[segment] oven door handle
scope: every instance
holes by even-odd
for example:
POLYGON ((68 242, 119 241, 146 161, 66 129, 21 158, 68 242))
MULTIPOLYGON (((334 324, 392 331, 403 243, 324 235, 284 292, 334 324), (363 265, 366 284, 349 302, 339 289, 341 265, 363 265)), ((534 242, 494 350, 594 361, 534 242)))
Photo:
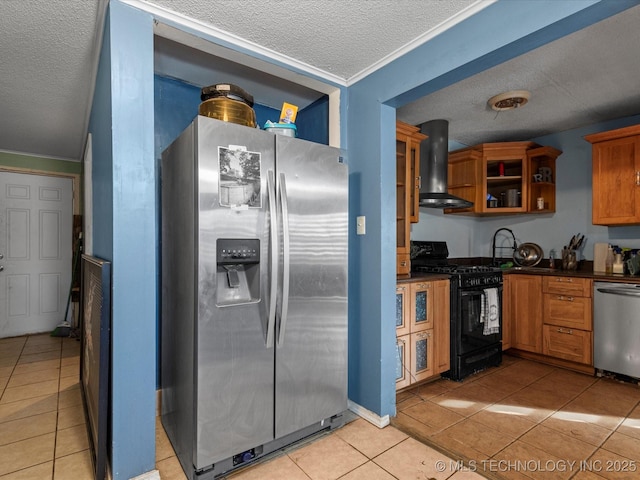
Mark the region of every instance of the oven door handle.
POLYGON ((469 296, 484 295, 485 290, 461 290, 460 292, 461 296, 469 296))

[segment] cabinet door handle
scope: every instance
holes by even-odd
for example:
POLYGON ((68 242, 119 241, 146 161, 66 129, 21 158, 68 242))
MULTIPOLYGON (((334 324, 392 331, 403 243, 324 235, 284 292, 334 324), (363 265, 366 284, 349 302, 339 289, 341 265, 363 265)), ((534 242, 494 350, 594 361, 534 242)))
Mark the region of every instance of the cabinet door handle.
POLYGON ((640 186, 640 171, 636 171, 635 174, 635 182, 636 186, 640 186))
POLYGON ((417 338, 422 339, 431 337, 431 333, 429 332, 424 332, 416 334, 417 338))
POLYGON ((574 301, 574 297, 570 296, 564 297, 566 296, 559 295, 558 297, 557 295, 557 300, 563 301, 567 301, 572 302, 574 301))
POLYGON ((572 335, 572 329, 570 329, 558 328, 557 333, 572 335))
POLYGON ((407 266, 407 262, 405 261, 401 261, 400 264, 400 266, 404 267, 407 266))
MULTIPOLYGON (((422 188, 421 177, 422 176, 418 176, 417 179, 417 188, 420 189, 422 188)), ((640 173, 639 171, 638 173, 640 173)))
POLYGON ((561 282, 571 283, 573 282, 573 278, 564 278, 556 277, 556 282, 561 282))

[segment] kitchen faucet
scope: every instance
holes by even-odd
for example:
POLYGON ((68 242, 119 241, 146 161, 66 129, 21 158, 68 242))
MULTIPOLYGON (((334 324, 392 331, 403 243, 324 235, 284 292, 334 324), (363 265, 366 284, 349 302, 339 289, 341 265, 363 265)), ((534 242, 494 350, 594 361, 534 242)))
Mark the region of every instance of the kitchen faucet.
POLYGON ((492 241, 492 266, 498 266, 496 263, 496 255, 495 253, 496 247, 495 243, 497 234, 501 231, 508 231, 511 235, 513 238, 514 243, 513 244, 513 248, 514 252, 517 248, 517 244, 515 236, 512 230, 511 229, 502 227, 504 228, 500 228, 494 233, 492 241))

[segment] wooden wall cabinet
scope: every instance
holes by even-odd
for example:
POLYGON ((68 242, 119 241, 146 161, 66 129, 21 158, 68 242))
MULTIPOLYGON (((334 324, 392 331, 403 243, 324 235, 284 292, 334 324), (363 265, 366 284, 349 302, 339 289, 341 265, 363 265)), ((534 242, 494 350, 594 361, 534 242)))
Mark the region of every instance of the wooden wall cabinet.
POLYGON ((623 225, 640 224, 640 125, 589 135, 584 138, 592 144, 592 223, 598 225, 623 225))
POLYGON ((398 121, 396 127, 396 200, 397 266, 397 275, 405 275, 410 273, 410 224, 419 221, 419 209, 418 204, 419 200, 420 176, 420 142, 428 137, 419 132, 419 127, 412 126, 398 121))
POLYGON ((555 160, 562 152, 552 147, 544 147, 531 142, 503 142, 482 144, 449 153, 448 172, 448 191, 452 194, 473 202, 473 207, 465 209, 445 209, 445 213, 484 215, 528 213, 549 213, 555 211, 555 160), (540 197, 544 198, 543 209, 538 209, 536 199, 540 197), (489 194, 496 199, 496 206, 488 202, 489 194))
POLYGON ((450 335, 449 314, 449 280, 403 282, 397 285, 396 296, 396 388, 400 389, 443 372, 449 370, 450 335))

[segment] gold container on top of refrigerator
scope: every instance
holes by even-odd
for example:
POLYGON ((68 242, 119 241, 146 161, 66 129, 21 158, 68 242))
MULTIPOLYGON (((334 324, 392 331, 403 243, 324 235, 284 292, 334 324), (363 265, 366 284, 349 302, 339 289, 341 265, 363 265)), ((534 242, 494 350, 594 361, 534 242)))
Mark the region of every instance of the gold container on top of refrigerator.
POLYGON ((254 128, 256 127, 256 117, 253 108, 253 97, 238 86, 231 84, 218 84, 202 88, 201 93, 201 98, 202 102, 199 107, 199 115, 254 128))

